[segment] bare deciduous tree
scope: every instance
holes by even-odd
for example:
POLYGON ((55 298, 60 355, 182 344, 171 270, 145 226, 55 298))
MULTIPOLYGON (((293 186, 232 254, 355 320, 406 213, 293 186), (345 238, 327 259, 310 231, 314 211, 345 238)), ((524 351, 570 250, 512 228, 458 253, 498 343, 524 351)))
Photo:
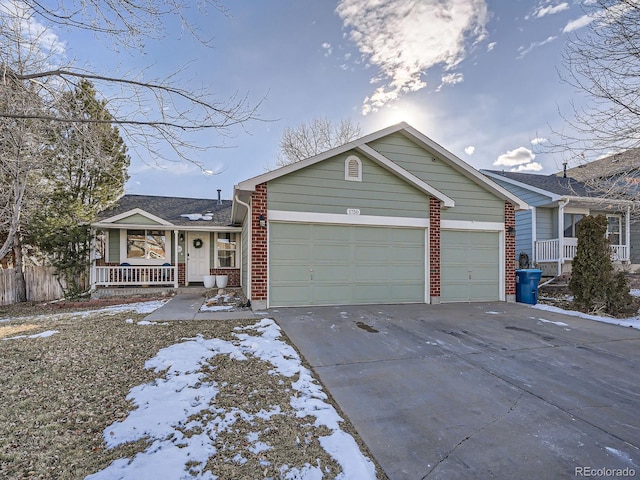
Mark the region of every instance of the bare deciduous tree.
POLYGON ((609 154, 640 146, 640 2, 636 0, 597 0, 590 2, 584 2, 585 16, 583 20, 589 24, 571 33, 563 54, 564 69, 561 78, 585 97, 585 103, 579 107, 574 105, 570 115, 563 115, 569 126, 558 134, 559 139, 554 146, 556 150, 563 150, 572 163, 576 160, 584 162, 609 154))
POLYGON ((281 167, 305 159, 349 142, 361 136, 360 126, 349 119, 342 120, 339 124, 335 124, 328 119, 315 117, 309 123, 302 123, 294 128, 287 127, 283 132, 280 142, 280 152, 276 161, 276 167, 281 167))

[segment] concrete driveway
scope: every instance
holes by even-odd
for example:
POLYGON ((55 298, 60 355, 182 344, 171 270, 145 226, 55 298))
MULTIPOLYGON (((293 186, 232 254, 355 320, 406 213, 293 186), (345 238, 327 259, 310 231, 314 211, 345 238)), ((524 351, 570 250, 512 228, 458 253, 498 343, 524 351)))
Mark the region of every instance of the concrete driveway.
POLYGON ((321 379, 390 479, 539 478, 605 478, 617 472, 595 469, 623 469, 640 477, 640 331, 537 310, 521 304, 488 303, 476 304, 315 307, 269 310, 321 379))

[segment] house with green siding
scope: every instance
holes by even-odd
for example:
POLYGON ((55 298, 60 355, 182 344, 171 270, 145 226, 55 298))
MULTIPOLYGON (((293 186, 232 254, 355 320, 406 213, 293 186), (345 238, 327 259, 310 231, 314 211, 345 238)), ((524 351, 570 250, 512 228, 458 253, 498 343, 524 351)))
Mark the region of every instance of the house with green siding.
POLYGON ((528 211, 527 203, 404 122, 302 161, 247 179, 234 187, 233 200, 176 206, 170 214, 131 203, 105 212, 93 228, 107 238, 108 254, 96 254, 94 269, 109 267, 94 277, 96 289, 117 278, 123 263, 133 280, 152 258, 159 231, 164 233, 164 254, 159 254, 145 277, 176 286, 201 282, 204 274, 229 273, 230 285, 242 287, 254 308, 318 305, 340 305, 390 303, 428 303, 515 300, 515 212, 528 211), (130 242, 145 235, 144 258, 130 258, 130 242))

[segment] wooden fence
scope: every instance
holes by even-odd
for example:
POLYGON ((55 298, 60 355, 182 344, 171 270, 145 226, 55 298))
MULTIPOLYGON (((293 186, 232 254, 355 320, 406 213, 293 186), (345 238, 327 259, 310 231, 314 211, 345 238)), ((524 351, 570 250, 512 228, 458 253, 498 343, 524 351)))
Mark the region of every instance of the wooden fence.
MULTIPOLYGON (((58 281, 58 277, 53 274, 55 270, 51 267, 39 267, 31 266, 25 268, 25 275, 27 300, 36 302, 43 301, 48 301, 58 299, 64 296, 63 290, 58 281)), ((16 303, 15 274, 14 269, 0 269, 0 305, 6 305, 16 303)))

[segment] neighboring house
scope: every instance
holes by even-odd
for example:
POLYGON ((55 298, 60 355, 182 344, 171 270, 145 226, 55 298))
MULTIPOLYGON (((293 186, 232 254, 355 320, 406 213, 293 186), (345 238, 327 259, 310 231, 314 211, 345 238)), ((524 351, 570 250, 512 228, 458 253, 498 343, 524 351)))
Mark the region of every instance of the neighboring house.
POLYGON ((566 176, 582 182, 587 182, 596 179, 612 179, 619 178, 634 185, 639 184, 640 172, 640 148, 628 150, 593 161, 576 166, 560 172, 556 173, 557 176, 566 176))
MULTIPOLYGON (((630 261, 634 266, 640 264, 640 223, 638 219, 640 215, 640 166, 640 148, 631 149, 565 170, 567 176, 586 183, 610 198, 614 196, 624 199, 633 200, 630 231, 631 243, 630 261)), ((561 171, 555 174, 562 177, 565 173, 561 171)))
POLYGON ((577 247, 576 226, 585 215, 606 215, 608 224, 606 232, 611 244, 612 257, 617 263, 627 264, 631 262, 631 247, 630 212, 631 202, 623 200, 614 201, 599 196, 599 192, 577 180, 554 175, 541 175, 525 173, 482 170, 484 174, 522 199, 530 206, 529 210, 516 212, 516 251, 518 255, 525 254, 529 261, 529 265, 541 268, 545 275, 556 276, 570 271, 572 261, 575 256, 577 247))
MULTIPOLYGON (((168 262, 174 285, 182 285, 181 271, 186 282, 194 281, 208 269, 193 267, 193 239, 200 238, 209 243, 209 271, 230 266, 217 263, 223 247, 216 239, 235 242, 233 271, 254 308, 293 306, 386 303, 425 303, 515 300, 515 211, 529 208, 527 204, 404 122, 316 156, 244 181, 235 186, 233 202, 176 205, 170 216, 161 209, 152 212, 143 204, 136 210, 122 205, 92 226, 109 231, 107 245, 114 256, 99 260, 117 272, 121 262, 133 259, 125 255, 131 241, 143 234, 152 240, 145 244, 146 259, 152 257, 155 232, 164 231, 165 253, 155 263, 168 262), (211 220, 184 220, 183 213, 205 214, 212 212, 211 220), (231 205, 230 218, 221 215, 231 205)), ((139 267, 143 271, 145 262, 136 251, 139 267)))

